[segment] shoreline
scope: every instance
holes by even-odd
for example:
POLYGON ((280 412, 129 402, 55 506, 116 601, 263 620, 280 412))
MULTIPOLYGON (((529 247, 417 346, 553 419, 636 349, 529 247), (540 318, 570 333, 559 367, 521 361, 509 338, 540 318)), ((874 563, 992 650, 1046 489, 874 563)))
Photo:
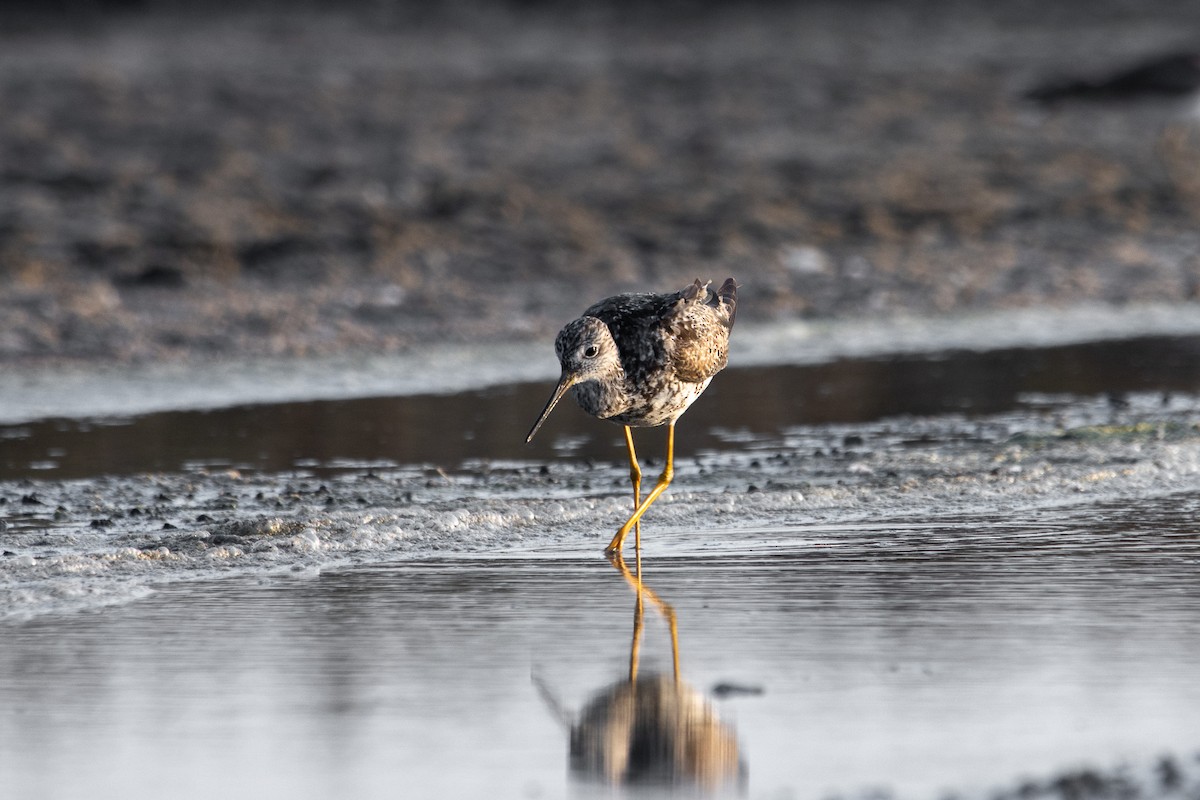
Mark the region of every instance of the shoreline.
MULTIPOLYGON (((158 584, 236 574, 247 576, 493 551, 595 557, 626 512, 627 477, 617 464, 531 461, 482 465, 451 476, 429 467, 354 467, 318 479, 302 470, 265 474, 204 470, 88 479, 5 482, 0 487, 6 524, 5 555, 0 560, 0 595, 7 615, 39 615, 134 599, 158 584)), ((1194 423, 1195 403, 1134 396, 1126 407, 1114 409, 1101 399, 1070 405, 1043 419, 1029 414, 970 419, 951 416, 801 430, 745 452, 709 453, 677 463, 677 481, 653 510, 649 554, 686 556, 698 543, 688 532, 729 525, 731 554, 773 538, 806 542, 811 531, 882 520, 960 520, 1200 492, 1200 432, 1194 423), (1060 414, 1072 421, 1063 429, 1060 414)), ((726 548, 717 537, 703 551, 726 548)))
MULTIPOLYGON (((552 336, 542 341, 466 344, 424 344, 396 354, 359 353, 328 357, 225 359, 137 364, 69 362, 31 367, 13 366, 0 372, 0 426, 53 418, 129 417, 160 411, 214 409, 242 405, 369 397, 447 394, 557 378, 552 336)), ((843 359, 928 355, 960 350, 981 352, 1013 348, 1042 348, 1080 343, 1200 334, 1200 305, 1188 303, 1115 306, 1086 304, 1056 308, 1041 307, 919 317, 901 314, 864 320, 795 321, 772 324, 740 324, 731 338, 730 364, 733 368, 827 363, 843 359)))

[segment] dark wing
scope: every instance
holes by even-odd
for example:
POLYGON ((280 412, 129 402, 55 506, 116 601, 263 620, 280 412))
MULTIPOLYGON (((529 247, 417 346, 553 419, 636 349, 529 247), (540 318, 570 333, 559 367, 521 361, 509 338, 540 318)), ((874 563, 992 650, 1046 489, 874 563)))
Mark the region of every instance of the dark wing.
POLYGON ((626 378, 636 387, 661 378, 663 365, 667 363, 668 357, 664 342, 662 322, 671 314, 684 292, 668 294, 624 294, 605 299, 585 310, 584 315, 598 318, 608 326, 616 344, 626 378))
POLYGON ((669 363, 679 379, 691 382, 703 382, 726 366, 729 332, 733 324, 736 307, 736 284, 732 278, 725 281, 720 290, 713 292, 698 280, 683 290, 668 294, 626 294, 607 298, 586 309, 582 315, 595 317, 605 322, 614 337, 627 379, 639 386, 662 378, 662 367, 669 363))

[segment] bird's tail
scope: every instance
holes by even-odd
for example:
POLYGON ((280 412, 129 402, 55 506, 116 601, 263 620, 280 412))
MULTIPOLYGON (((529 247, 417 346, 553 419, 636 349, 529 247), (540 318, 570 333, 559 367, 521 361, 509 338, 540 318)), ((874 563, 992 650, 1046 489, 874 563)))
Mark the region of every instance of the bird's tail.
POLYGON ((736 312, 737 300, 737 284, 733 278, 727 278, 720 288, 716 293, 719 305, 728 309, 728 323, 731 328, 733 324, 736 312))

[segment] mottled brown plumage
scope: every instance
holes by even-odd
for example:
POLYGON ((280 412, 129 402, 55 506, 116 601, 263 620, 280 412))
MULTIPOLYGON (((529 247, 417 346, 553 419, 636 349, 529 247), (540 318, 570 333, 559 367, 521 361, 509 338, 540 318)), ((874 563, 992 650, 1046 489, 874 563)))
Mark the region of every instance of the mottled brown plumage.
POLYGON ((608 546, 609 552, 618 552, 629 529, 638 523, 643 512, 666 487, 673 475, 674 423, 701 394, 716 373, 727 365, 729 335, 736 315, 737 285, 731 277, 715 292, 698 280, 681 291, 664 294, 622 294, 597 302, 559 332, 555 347, 563 372, 548 403, 527 437, 529 442, 568 388, 578 403, 588 414, 624 425, 635 492, 635 513, 608 546), (640 475, 629 427, 650 427, 669 424, 667 463, 659 482, 643 504, 640 500, 640 475))

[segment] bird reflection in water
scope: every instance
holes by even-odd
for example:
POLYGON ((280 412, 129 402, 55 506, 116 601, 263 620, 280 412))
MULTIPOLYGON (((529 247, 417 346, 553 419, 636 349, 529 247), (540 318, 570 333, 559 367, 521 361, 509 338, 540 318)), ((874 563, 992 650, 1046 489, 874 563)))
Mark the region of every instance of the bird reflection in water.
POLYGON ((547 700, 570 727, 570 769, 575 778, 631 788, 670 788, 716 792, 743 792, 746 784, 746 769, 740 758, 736 736, 732 728, 719 719, 709 699, 680 679, 677 630, 675 610, 641 582, 640 556, 634 574, 617 553, 609 559, 634 590, 636 598, 628 677, 596 693, 575 720, 570 719, 539 683, 547 700), (647 601, 663 615, 671 632, 672 674, 638 673, 645 605, 647 601))

